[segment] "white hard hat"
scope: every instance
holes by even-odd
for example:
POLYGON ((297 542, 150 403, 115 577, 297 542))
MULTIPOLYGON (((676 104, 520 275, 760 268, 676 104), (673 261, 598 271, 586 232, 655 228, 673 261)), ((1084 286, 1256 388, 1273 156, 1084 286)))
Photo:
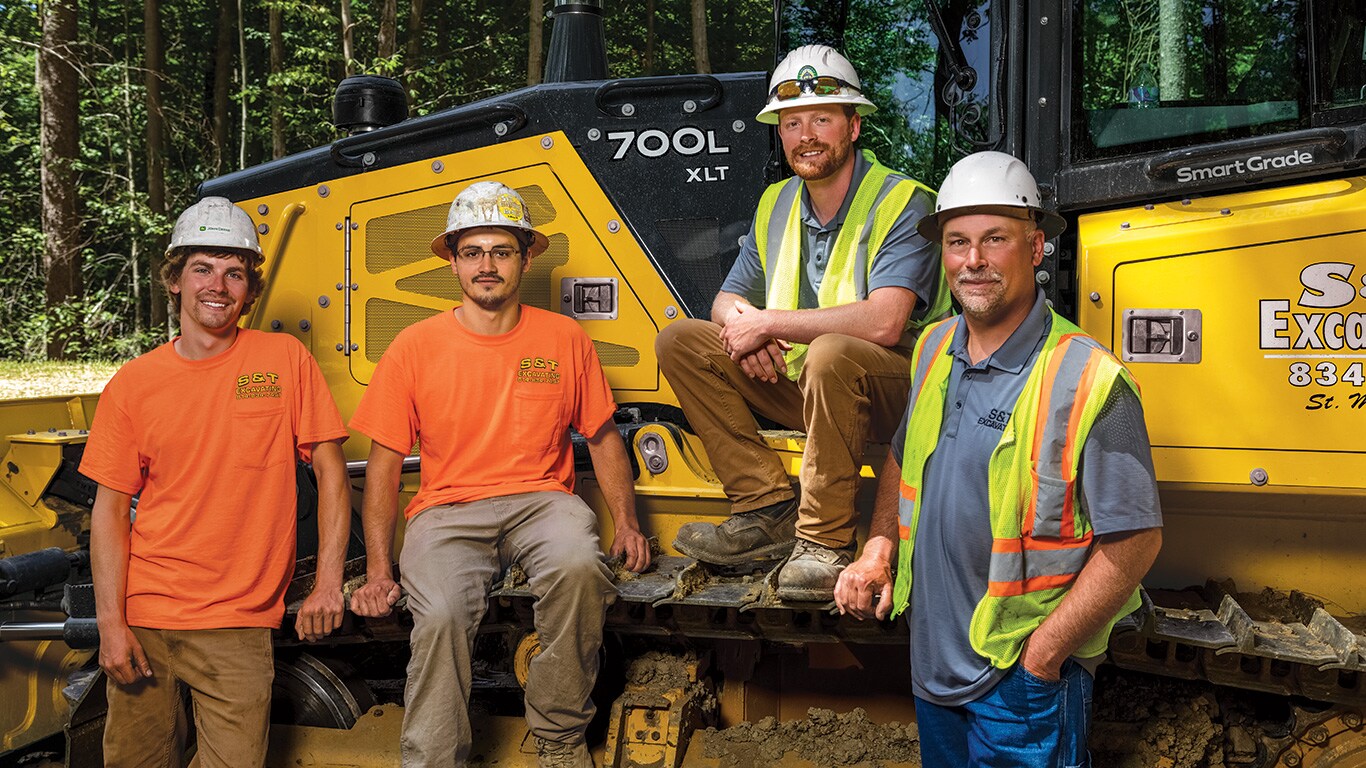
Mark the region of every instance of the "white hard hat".
POLYGON ((852 104, 859 115, 866 116, 876 111, 876 106, 862 94, 860 79, 852 64, 835 49, 825 45, 804 45, 790 52, 776 68, 770 80, 768 102, 755 118, 761 123, 778 124, 778 113, 784 109, 833 104, 852 104))
POLYGON ((179 247, 204 248, 225 248, 248 251, 258 256, 262 255, 256 227, 248 213, 224 197, 206 197, 187 208, 176 220, 166 254, 179 247))
POLYGON ((969 155, 960 160, 951 168, 939 190, 934 214, 922 218, 917 225, 917 232, 927 240, 936 241, 941 238, 943 223, 959 214, 988 213, 1020 218, 1033 218, 1048 239, 1055 237, 1065 229, 1066 223, 1060 216, 1042 208, 1037 183, 1025 164, 1017 158, 1003 152, 985 151, 969 155))
POLYGON ((482 181, 470 185, 456 196, 449 209, 445 231, 432 241, 431 249, 434 254, 450 260, 453 255, 447 243, 448 236, 473 228, 484 227, 499 227, 512 230, 526 241, 529 255, 535 257, 550 245, 545 235, 533 228, 525 202, 517 192, 503 183, 495 181, 482 181))

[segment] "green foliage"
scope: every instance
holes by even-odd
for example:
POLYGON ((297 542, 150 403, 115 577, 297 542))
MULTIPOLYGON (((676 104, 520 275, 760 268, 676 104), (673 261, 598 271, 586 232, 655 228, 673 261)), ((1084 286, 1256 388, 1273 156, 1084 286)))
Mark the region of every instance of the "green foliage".
POLYGON ((951 31, 956 31, 961 46, 979 55, 969 57, 969 63, 979 68, 977 85, 955 109, 946 104, 938 78, 940 45, 929 24, 925 0, 849 0, 847 5, 829 0, 786 0, 783 4, 785 50, 812 43, 832 45, 847 55, 859 73, 864 93, 879 109, 863 121, 862 145, 874 151, 881 161, 936 189, 952 163, 976 149, 990 148, 988 97, 988 58, 979 53, 986 45, 985 30, 974 29, 965 20, 981 5, 980 19, 985 18, 986 3, 937 0, 951 31))
MULTIPOLYGON (((0 4, 0 163, 0 292, 0 358, 41 358, 48 335, 72 320, 81 331, 70 343, 71 354, 85 358, 127 357, 164 339, 167 329, 149 327, 152 295, 151 255, 203 180, 273 158, 273 113, 288 153, 326 144, 338 137, 331 124, 331 92, 348 71, 397 76, 409 91, 413 114, 424 114, 522 88, 527 83, 529 4, 510 0, 426 0, 414 47, 408 39, 410 1, 398 1, 396 53, 379 57, 377 35, 383 0, 352 0, 354 60, 343 60, 340 0, 243 0, 245 68, 239 60, 236 16, 229 48, 227 143, 216 147, 213 111, 219 0, 159 0, 164 62, 161 81, 167 215, 152 211, 147 200, 147 81, 142 2, 113 0, 79 6, 80 110, 79 194, 86 294, 52 310, 44 307, 40 186, 39 109, 34 70, 40 36, 36 5, 0 4), (283 65, 271 70, 270 9, 279 10, 283 65)), ((866 124, 865 145, 933 186, 959 149, 936 95, 937 44, 923 22, 923 0, 851 0, 849 29, 838 32, 882 110, 866 124)), ((604 0, 610 77, 694 73, 690 0, 604 0)), ((708 51, 713 72, 768 71, 775 61, 773 6, 769 0, 709 0, 708 51)), ((828 20, 814 14, 804 34, 817 37, 828 20)), ((552 24, 546 23, 544 45, 548 48, 552 24)), ((818 1, 823 13, 839 4, 818 1)))

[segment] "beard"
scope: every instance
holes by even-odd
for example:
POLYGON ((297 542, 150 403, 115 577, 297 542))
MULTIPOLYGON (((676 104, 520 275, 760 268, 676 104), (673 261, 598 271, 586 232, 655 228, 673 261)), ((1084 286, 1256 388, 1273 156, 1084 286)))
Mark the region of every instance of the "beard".
POLYGON ((837 172, 848 160, 852 151, 852 142, 846 138, 830 145, 820 142, 810 142, 802 144, 787 154, 788 163, 796 175, 806 181, 817 181, 827 178, 837 172), (801 158, 801 153, 820 149, 824 153, 816 158, 808 159, 801 158))
POLYGON ((1003 276, 1000 272, 989 268, 973 273, 960 273, 951 285, 951 292, 962 308, 964 314, 975 319, 987 319, 997 314, 1006 305, 1006 292, 1003 276), (966 283, 963 278, 971 278, 974 282, 966 283))
POLYGON ((486 274, 476 276, 475 280, 497 277, 501 282, 496 285, 489 285, 472 281, 470 285, 466 286, 462 285, 462 292, 465 298, 486 311, 495 311, 503 307, 517 292, 518 284, 511 284, 500 275, 491 275, 486 274))

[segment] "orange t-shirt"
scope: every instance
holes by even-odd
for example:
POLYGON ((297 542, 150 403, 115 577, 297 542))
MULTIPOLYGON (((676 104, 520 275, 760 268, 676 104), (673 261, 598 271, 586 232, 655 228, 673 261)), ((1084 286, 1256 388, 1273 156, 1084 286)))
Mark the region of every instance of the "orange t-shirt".
POLYGON ((590 438, 610 422, 616 406, 589 336, 571 319, 523 304, 518 325, 506 334, 487 336, 471 333, 448 311, 406 328, 385 352, 349 425, 383 446, 407 455, 419 438, 422 461, 420 488, 404 513, 409 518, 430 507, 535 491, 573 492, 574 477, 572 449, 568 431, 569 426, 590 438))
POLYGON ((308 460, 312 444, 347 437, 343 422, 314 359, 294 337, 241 329, 231 348, 207 360, 184 360, 169 342, 122 366, 102 394, 80 468, 87 477, 113 490, 139 495, 131 529, 126 598, 128 624, 159 629, 206 629, 279 626, 284 610, 284 595, 295 563, 296 455, 308 460))

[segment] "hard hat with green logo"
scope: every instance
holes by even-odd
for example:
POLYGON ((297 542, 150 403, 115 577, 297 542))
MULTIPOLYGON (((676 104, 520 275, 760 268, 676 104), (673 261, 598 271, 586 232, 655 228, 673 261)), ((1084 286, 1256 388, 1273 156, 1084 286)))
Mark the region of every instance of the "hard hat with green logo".
POLYGON ((177 248, 222 248, 249 252, 258 257, 262 256, 256 227, 248 213, 224 197, 206 197, 187 208, 177 219, 166 251, 168 255, 177 248))
POLYGON ((804 45, 790 52, 776 68, 770 80, 768 102, 756 117, 759 122, 777 125, 779 112, 784 109, 835 104, 852 105, 860 116, 865 116, 876 111, 876 106, 863 95, 859 77, 851 63, 835 49, 825 45, 804 45))
POLYGON ((526 245, 529 256, 534 257, 545 251, 549 244, 547 237, 533 227, 526 204, 521 196, 509 186, 497 181, 483 181, 472 184, 457 195, 450 206, 445 231, 430 242, 433 254, 450 260, 453 256, 449 242, 450 237, 466 230, 482 227, 500 227, 511 231, 526 245))

